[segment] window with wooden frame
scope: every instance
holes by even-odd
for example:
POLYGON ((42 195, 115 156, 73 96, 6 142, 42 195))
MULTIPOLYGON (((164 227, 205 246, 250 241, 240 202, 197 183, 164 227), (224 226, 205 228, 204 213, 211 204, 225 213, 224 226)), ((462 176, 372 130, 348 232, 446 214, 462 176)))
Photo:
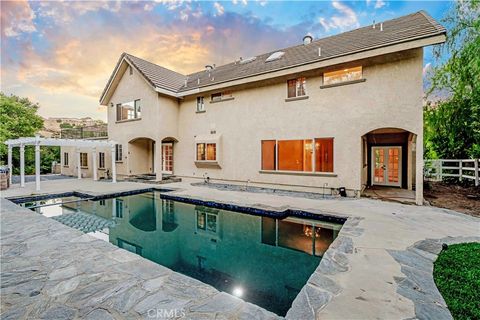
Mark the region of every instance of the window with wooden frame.
POLYGON ((197 143, 196 146, 196 161, 216 161, 217 158, 216 153, 217 152, 216 143, 197 143))
POLYGON ((196 112, 204 112, 205 110, 204 97, 202 96, 200 97, 195 98, 197 99, 196 112))
POLYGON ((63 163, 64 166, 69 166, 69 154, 68 152, 64 152, 63 163))
POLYGON ((233 99, 233 91, 229 90, 225 91, 212 94, 211 97, 211 102, 220 102, 218 101, 233 99))
POLYGON ((103 152, 99 152, 99 169, 104 169, 105 167, 105 153, 103 152))
POLYGON ((261 147, 262 151, 261 170, 280 171, 309 172, 333 172, 334 167, 333 163, 334 159, 333 152, 333 138, 314 138, 316 139, 293 140, 261 140, 261 147))
POLYGON ((140 119, 141 117, 141 101, 142 100, 138 99, 136 100, 117 104, 116 107, 116 120, 119 121, 129 120, 140 119))
POLYGON ((323 85, 329 85, 358 80, 364 79, 363 78, 362 66, 356 66, 358 67, 347 68, 323 73, 323 85))
POLYGON ((80 167, 87 168, 88 166, 88 153, 80 153, 80 167))
POLYGON ((293 98, 297 97, 306 96, 306 78, 304 77, 300 77, 296 79, 287 80, 287 97, 289 98, 293 98))

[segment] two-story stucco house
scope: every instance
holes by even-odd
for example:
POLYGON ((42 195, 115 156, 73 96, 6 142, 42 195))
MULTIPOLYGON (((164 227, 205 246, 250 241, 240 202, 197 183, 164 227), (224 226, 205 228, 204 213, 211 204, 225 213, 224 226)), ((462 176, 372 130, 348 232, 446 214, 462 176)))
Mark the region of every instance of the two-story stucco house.
MULTIPOLYGON (((307 36, 295 46, 237 60, 223 66, 207 65, 204 70, 188 75, 178 73, 126 53, 122 54, 100 99, 101 104, 108 107, 108 136, 117 143, 116 154, 117 174, 127 176, 152 173, 158 180, 167 175, 190 178, 217 180, 229 183, 245 183, 305 190, 345 187, 349 195, 358 195, 369 185, 383 185, 415 190, 417 203, 422 203, 423 133, 422 109, 423 87, 422 75, 423 47, 445 42, 445 29, 424 12, 417 13, 317 40, 307 36)), ((82 166, 88 169, 88 153, 82 156, 82 166)), ((72 150, 62 151, 62 162, 72 150)), ((103 160, 104 167, 111 162, 103 160)))

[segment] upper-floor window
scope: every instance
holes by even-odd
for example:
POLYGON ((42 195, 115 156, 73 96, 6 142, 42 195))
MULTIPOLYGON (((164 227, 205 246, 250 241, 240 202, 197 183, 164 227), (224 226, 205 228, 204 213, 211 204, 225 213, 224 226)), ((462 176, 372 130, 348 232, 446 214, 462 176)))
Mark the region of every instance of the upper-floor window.
POLYGON ((362 69, 362 66, 347 68, 330 72, 323 73, 323 85, 328 85, 357 80, 361 80, 363 78, 362 69))
POLYGON ((64 152, 63 164, 64 166, 68 166, 69 164, 69 154, 68 152, 64 152))
POLYGON ((128 120, 137 119, 141 118, 141 101, 142 100, 138 99, 136 100, 124 103, 117 104, 116 107, 116 119, 117 121, 128 120))
POLYGON ((211 95, 211 102, 216 102, 224 100, 232 99, 233 97, 233 91, 229 90, 227 91, 226 91, 215 93, 211 95))
POLYGON ((80 153, 80 167, 82 167, 87 168, 88 166, 88 154, 86 153, 80 153))
POLYGON ((201 97, 197 97, 196 100, 197 98, 196 110, 197 112, 201 112, 205 111, 204 97, 203 96, 201 97))
POLYGON ((300 77, 300 78, 289 80, 287 82, 287 88, 288 88, 287 92, 288 98, 292 98, 297 97, 306 96, 306 78, 304 77, 300 77))
POLYGON ((196 160, 199 161, 216 161, 217 157, 216 153, 217 149, 216 147, 216 143, 197 143, 196 146, 196 160))
POLYGON ((115 147, 115 161, 120 162, 122 161, 123 153, 122 145, 120 144, 116 144, 115 147))
POLYGON ((100 169, 104 169, 105 167, 105 153, 103 152, 99 152, 99 167, 100 169))
POLYGON ((262 156, 261 166, 262 170, 300 171, 307 172, 333 172, 333 138, 315 138, 317 139, 293 140, 264 140, 261 142, 262 156))

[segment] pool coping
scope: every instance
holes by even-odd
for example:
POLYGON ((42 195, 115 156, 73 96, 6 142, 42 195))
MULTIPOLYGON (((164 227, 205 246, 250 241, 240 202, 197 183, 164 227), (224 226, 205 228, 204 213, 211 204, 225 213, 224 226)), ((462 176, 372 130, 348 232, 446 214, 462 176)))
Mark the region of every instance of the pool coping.
MULTIPOLYGON (((363 234, 363 228, 358 227, 363 218, 316 210, 307 211, 289 207, 284 210, 278 210, 259 204, 252 206, 242 206, 215 201, 204 200, 196 198, 174 195, 174 193, 185 191, 180 188, 173 188, 169 189, 150 187, 142 189, 94 195, 76 191, 61 193, 52 193, 35 196, 10 197, 5 199, 17 205, 21 202, 42 200, 65 196, 76 196, 83 198, 78 201, 87 200, 96 201, 121 196, 128 196, 152 191, 165 192, 161 194, 161 198, 191 204, 200 205, 252 215, 283 219, 291 216, 316 220, 334 222, 343 224, 336 238, 324 253, 319 264, 295 298, 285 316, 286 319, 313 319, 331 300, 335 296, 341 293, 342 288, 331 276, 341 272, 347 272, 350 268, 347 257, 354 252, 353 241, 351 237, 357 237, 363 234)), ((140 256, 141 259, 149 260, 140 256)))

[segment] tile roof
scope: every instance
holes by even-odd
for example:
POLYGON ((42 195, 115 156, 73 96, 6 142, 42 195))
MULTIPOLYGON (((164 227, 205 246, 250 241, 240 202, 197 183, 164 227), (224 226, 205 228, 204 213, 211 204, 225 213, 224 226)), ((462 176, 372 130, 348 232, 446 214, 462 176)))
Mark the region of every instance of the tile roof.
POLYGON ((233 80, 290 68, 297 66, 330 59, 337 57, 419 39, 431 37, 447 33, 446 29, 424 11, 418 12, 383 22, 382 30, 378 22, 375 28, 371 25, 313 41, 306 45, 302 44, 258 55, 254 60, 247 63, 241 63, 237 61, 217 67, 209 71, 204 70, 187 75, 180 74, 129 54, 124 53, 125 58, 129 60, 144 76, 154 87, 168 90, 180 94, 185 91, 233 80), (265 61, 271 54, 280 50, 285 53, 280 59, 268 62, 265 61), (321 56, 319 56, 319 48, 321 48, 321 56))

